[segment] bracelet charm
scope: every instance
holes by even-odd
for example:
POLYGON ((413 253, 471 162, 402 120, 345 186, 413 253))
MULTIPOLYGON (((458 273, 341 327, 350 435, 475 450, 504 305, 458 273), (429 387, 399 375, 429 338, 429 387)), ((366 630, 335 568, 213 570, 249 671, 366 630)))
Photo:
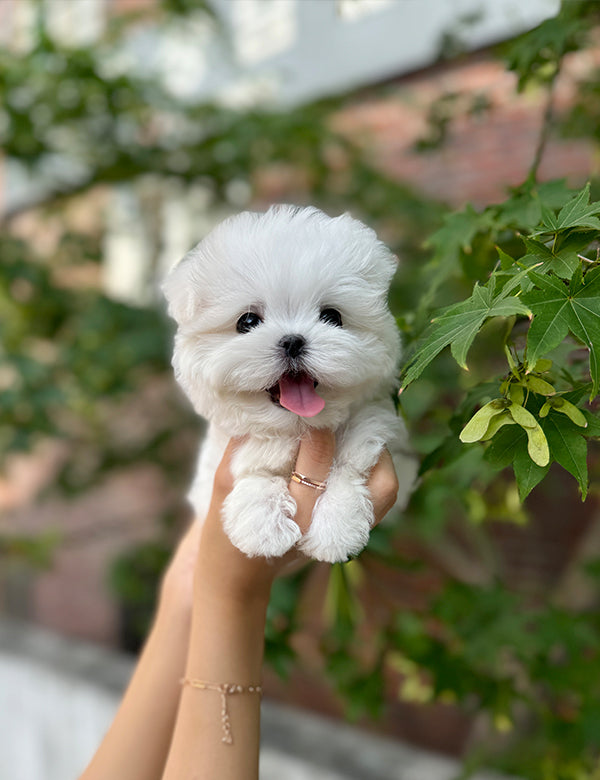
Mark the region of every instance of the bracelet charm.
POLYGON ((221 696, 221 720, 223 731, 222 742, 229 745, 233 744, 233 738, 230 719, 227 702, 228 695, 248 693, 262 695, 262 685, 251 685, 245 686, 233 683, 213 683, 186 677, 183 677, 180 682, 182 686, 188 685, 193 688, 201 690, 209 690, 219 692, 221 696))

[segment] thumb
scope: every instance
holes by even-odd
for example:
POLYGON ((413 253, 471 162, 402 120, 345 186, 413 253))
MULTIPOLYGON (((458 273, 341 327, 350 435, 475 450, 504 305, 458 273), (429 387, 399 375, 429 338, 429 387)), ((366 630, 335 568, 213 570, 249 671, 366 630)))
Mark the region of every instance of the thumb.
MULTIPOLYGON (((335 437, 332 431, 315 429, 306 434, 301 441, 294 470, 315 482, 326 482, 335 455, 335 437)), ((298 505, 295 519, 303 534, 307 531, 310 525, 312 513, 315 503, 322 491, 306 485, 291 481, 288 489, 298 505)))

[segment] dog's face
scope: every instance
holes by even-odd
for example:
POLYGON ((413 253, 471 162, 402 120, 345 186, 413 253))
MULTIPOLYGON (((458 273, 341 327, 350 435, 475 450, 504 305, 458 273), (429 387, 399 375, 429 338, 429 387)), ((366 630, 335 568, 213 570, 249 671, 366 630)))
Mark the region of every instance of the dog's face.
POLYGON ((305 426, 336 427, 346 418, 352 402, 372 395, 381 387, 388 388, 394 376, 399 355, 398 331, 387 305, 387 291, 397 261, 369 228, 346 215, 332 219, 316 209, 278 206, 263 214, 244 212, 221 223, 175 267, 163 285, 171 313, 178 324, 173 362, 176 376, 200 415, 216 420, 231 435, 266 432, 301 432, 305 426))

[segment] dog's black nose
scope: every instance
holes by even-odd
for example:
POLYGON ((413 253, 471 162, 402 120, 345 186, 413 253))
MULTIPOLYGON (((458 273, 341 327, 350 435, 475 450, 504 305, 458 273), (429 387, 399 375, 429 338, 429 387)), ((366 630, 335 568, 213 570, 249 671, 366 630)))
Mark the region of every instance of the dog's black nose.
POLYGON ((291 335, 287 335, 281 338, 279 345, 284 351, 287 357, 294 359, 299 357, 303 351, 306 343, 306 341, 303 336, 295 334, 291 335))

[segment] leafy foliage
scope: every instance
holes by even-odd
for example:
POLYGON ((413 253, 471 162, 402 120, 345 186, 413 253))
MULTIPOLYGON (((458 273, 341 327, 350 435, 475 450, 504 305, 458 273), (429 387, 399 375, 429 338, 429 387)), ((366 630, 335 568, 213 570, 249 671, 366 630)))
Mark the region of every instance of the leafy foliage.
POLYGON ((154 613, 157 585, 160 576, 169 561, 171 552, 169 545, 158 541, 150 541, 124 552, 113 561, 108 574, 108 584, 114 596, 118 598, 121 614, 122 643, 125 649, 138 652, 150 628, 154 613))
POLYGON ((583 45, 590 23, 597 13, 597 9, 580 0, 571 0, 562 4, 559 14, 555 17, 546 20, 533 30, 525 34, 509 45, 505 60, 507 67, 518 76, 518 87, 520 91, 533 82, 542 83, 551 83, 557 75, 565 55, 578 49, 583 45))
MULTIPOLYGON (((170 337, 164 314, 150 309, 138 309, 113 301, 94 288, 76 291, 56 285, 51 268, 41 262, 23 243, 5 235, 0 240, 3 261, 0 267, 0 314, 3 336, 0 352, 0 446, 5 453, 32 449, 40 440, 48 437, 70 440, 72 451, 57 482, 64 488, 86 488, 116 463, 111 455, 110 432, 103 421, 109 400, 117 403, 142 386, 149 378, 169 370, 170 337), (89 461, 89 451, 105 447, 105 460, 94 457, 88 474, 81 469, 82 462, 89 461)), ((171 415, 165 414, 165 423, 174 429, 153 443, 151 430, 128 450, 121 451, 120 461, 134 462, 141 456, 154 455, 168 469, 167 443, 177 436, 177 424, 171 415)), ((54 260, 59 266, 59 253, 54 260)))
POLYGON ((526 704, 535 719, 534 731, 539 737, 522 739, 516 734, 510 753, 502 762, 505 768, 526 773, 526 777, 563 777, 562 768, 575 761, 591 770, 595 765, 594 756, 599 746, 595 736, 589 741, 590 727, 595 715, 598 690, 588 677, 597 659, 600 626, 595 618, 580 619, 556 607, 540 610, 533 607, 524 612, 517 595, 494 583, 485 588, 475 588, 462 584, 453 584, 446 589, 442 598, 432 604, 428 616, 408 621, 399 615, 394 631, 397 646, 404 648, 408 656, 430 670, 432 693, 438 699, 447 690, 462 699, 468 699, 475 692, 480 704, 490 711, 498 730, 509 732, 514 728, 515 711, 526 704), (550 764, 552 753, 562 754, 558 762, 558 774, 544 774, 540 771, 545 759, 550 764), (547 753, 541 734, 558 739, 562 748, 547 753), (443 628, 434 636, 425 628, 423 620, 437 620, 443 628), (526 762, 516 757, 524 751, 527 756, 526 762), (586 678, 589 684, 581 689, 581 684, 586 678))
MULTIPOLYGON (((447 345, 460 368, 467 369, 467 354, 483 325, 492 317, 506 320, 503 342, 509 370, 498 381, 498 396, 484 404, 464 427, 460 437, 463 442, 489 441, 487 461, 501 468, 512 462, 522 500, 544 478, 552 461, 558 462, 577 479, 584 499, 587 493, 587 434, 588 421, 578 406, 583 406, 586 394, 591 403, 599 393, 600 303, 600 268, 593 248, 600 237, 600 202, 590 203, 589 185, 569 198, 566 190, 558 200, 559 185, 545 185, 518 192, 517 197, 523 205, 526 197, 536 209, 523 209, 527 221, 518 230, 511 201, 477 215, 468 207, 464 220, 454 220, 442 230, 447 238, 449 225, 453 224, 453 243, 459 250, 473 240, 475 229, 487 231, 487 245, 497 244, 498 259, 485 285, 475 284, 470 298, 441 310, 424 331, 404 374, 404 388, 414 381, 447 345), (579 363, 577 376, 569 370, 570 356, 581 353, 582 345, 589 353, 588 368, 579 363), (522 244, 521 255, 514 258, 496 242, 501 239, 505 245, 520 237, 522 244), (548 358, 558 347, 564 347, 559 362, 548 358)), ((444 240, 436 238, 444 253, 445 267, 440 270, 447 278, 460 272, 457 248, 449 252, 444 240)))

